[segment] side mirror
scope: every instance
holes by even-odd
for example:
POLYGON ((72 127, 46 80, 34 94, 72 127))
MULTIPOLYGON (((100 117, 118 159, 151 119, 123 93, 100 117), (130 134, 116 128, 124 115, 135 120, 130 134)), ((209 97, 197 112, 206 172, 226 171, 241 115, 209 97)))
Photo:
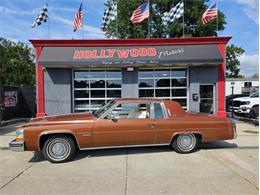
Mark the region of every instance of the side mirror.
POLYGON ((112 114, 111 119, 113 122, 117 122, 118 120, 118 119, 114 114, 113 116, 112 114))

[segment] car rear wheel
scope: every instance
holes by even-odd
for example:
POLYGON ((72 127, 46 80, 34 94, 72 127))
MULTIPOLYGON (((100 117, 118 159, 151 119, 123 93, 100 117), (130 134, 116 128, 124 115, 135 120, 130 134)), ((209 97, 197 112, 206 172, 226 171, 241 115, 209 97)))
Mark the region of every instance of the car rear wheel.
POLYGON ((172 143, 172 146, 174 150, 178 153, 190 153, 196 150, 198 146, 200 139, 199 141, 198 137, 193 134, 179 134, 181 135, 177 135, 177 137, 175 137, 172 143))
POLYGON ((76 147, 74 142, 70 137, 63 135, 57 135, 49 138, 48 138, 44 144, 42 151, 43 154, 47 160, 54 163, 58 163, 70 161, 74 156, 76 151, 76 147))

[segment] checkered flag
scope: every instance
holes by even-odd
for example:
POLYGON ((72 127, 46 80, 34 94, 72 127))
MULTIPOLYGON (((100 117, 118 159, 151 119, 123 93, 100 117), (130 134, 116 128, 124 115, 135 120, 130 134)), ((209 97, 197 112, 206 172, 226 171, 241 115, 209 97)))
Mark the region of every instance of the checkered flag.
POLYGON ((163 13, 162 19, 164 26, 168 26, 169 24, 173 22, 177 19, 183 16, 184 12, 184 5, 183 1, 181 1, 168 12, 163 13))
POLYGON ((48 19, 48 10, 47 6, 49 5, 45 4, 47 5, 43 7, 39 15, 37 16, 32 25, 31 28, 33 28, 38 25, 41 25, 42 23, 46 23, 48 19))
POLYGON ((103 17, 101 27, 102 30, 104 31, 107 27, 110 21, 115 20, 117 16, 117 0, 108 0, 107 6, 106 6, 103 17))

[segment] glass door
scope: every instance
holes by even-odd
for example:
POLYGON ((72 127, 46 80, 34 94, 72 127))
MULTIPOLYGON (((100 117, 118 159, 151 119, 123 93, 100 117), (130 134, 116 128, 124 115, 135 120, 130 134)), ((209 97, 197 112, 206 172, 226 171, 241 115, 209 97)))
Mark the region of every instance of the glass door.
POLYGON ((214 85, 212 84, 207 84, 203 85, 200 85, 200 112, 205 113, 213 114, 214 112, 214 85))

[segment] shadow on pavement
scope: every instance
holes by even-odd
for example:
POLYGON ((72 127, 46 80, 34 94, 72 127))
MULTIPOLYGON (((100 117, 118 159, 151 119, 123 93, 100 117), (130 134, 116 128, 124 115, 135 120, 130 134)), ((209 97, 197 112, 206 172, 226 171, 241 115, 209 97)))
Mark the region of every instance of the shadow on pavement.
MULTIPOLYGON (((140 147, 122 148, 106 149, 102 149, 88 150, 78 151, 73 160, 74 161, 80 160, 86 158, 92 158, 110 156, 131 155, 141 154, 160 153, 164 153, 175 152, 168 146, 148 146, 146 147, 140 147)), ((238 147, 237 144, 231 143, 229 143, 225 141, 217 141, 215 142, 211 142, 201 143, 199 150, 204 150, 225 149, 258 149, 258 147, 256 146, 246 146, 238 147)), ((44 157, 42 156, 40 152, 35 152, 33 157, 28 161, 31 162, 38 162, 45 161, 44 157)))
POLYGON ((199 148, 202 149, 210 150, 213 149, 223 149, 238 148, 237 144, 233 143, 229 143, 225 141, 216 141, 214 142, 207 142, 201 143, 199 148))
MULTIPOLYGON (((92 158, 110 156, 131 155, 139 154, 160 153, 175 152, 168 146, 148 146, 146 147, 139 147, 125 148, 103 149, 88 150, 78 151, 73 160, 74 161, 80 160, 86 158, 92 158)), ((218 141, 214 142, 209 142, 201 143, 199 150, 204 150, 225 149, 258 149, 258 146, 242 146, 238 147, 237 144, 231 143, 229 143, 225 141, 218 141)), ((39 162, 46 161, 45 159, 40 152, 34 152, 34 156, 28 161, 31 162, 39 162)))

